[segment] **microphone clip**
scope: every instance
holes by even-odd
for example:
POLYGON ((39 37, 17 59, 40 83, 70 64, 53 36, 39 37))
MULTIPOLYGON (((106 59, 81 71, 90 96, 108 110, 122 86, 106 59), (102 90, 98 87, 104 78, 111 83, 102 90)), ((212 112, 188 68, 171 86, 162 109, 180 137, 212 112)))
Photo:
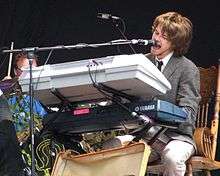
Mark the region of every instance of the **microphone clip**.
POLYGON ((150 45, 152 46, 156 45, 156 44, 155 40, 150 39, 152 40, 150 40, 138 39, 132 39, 131 42, 132 44, 145 45, 150 45))
POLYGON ((118 20, 121 18, 117 16, 112 16, 111 14, 103 13, 98 13, 97 17, 103 19, 107 19, 108 20, 109 19, 118 20))

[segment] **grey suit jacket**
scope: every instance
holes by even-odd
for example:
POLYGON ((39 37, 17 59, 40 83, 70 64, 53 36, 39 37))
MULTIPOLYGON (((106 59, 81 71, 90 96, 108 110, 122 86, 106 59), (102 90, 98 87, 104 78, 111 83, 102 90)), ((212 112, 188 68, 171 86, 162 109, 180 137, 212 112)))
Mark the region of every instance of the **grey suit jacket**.
MULTIPOLYGON (((198 105, 201 98, 200 95, 200 76, 199 71, 195 64, 185 57, 184 56, 180 57, 176 57, 172 56, 167 64, 164 69, 163 72, 164 75, 171 84, 172 89, 164 95, 157 96, 156 98, 170 102, 181 107, 188 112, 188 118, 186 122, 180 125, 178 129, 174 130, 169 129, 166 133, 169 136, 176 139, 187 141, 194 144, 192 138, 193 132, 195 128, 195 120, 197 113, 198 105)), ((155 65, 155 59, 153 55, 147 53, 146 57, 149 58, 155 65)))

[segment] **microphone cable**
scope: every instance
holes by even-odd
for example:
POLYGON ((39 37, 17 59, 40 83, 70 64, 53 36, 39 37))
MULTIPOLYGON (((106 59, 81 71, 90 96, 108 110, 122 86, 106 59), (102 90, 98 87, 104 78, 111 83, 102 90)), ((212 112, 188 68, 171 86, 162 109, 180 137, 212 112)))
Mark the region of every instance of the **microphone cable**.
MULTIPOLYGON (((88 68, 89 76, 91 80, 94 87, 95 88, 103 95, 108 99, 106 100, 110 100, 114 102, 124 109, 128 112, 130 112, 129 108, 124 105, 114 98, 113 97, 112 95, 111 95, 107 92, 103 90, 101 84, 97 82, 96 77, 95 75, 95 79, 93 77, 91 72, 91 68, 90 68, 91 66, 89 62, 88 68)), ((126 126, 126 122, 122 121, 120 124, 124 127, 125 131, 129 130, 128 129, 126 126)), ((95 74, 96 75, 97 73, 97 69, 98 71, 97 66, 99 65, 96 65, 95 74)))
MULTIPOLYGON (((112 20, 113 23, 115 28, 118 30, 122 37, 126 40, 128 40, 124 33, 125 33, 126 29, 125 21, 120 17, 116 16, 112 16, 111 14, 102 13, 98 13, 98 16, 96 17, 107 20, 112 20), (119 20, 120 21, 122 25, 122 29, 120 29, 119 24, 117 21, 119 20)), ((136 54, 136 52, 134 48, 133 48, 131 44, 129 44, 129 46, 133 53, 136 54)), ((120 47, 118 44, 117 49, 120 54, 121 52, 119 47, 120 47)))
MULTIPOLYGON (((105 89, 103 84, 101 82, 101 84, 97 82, 96 77, 98 64, 95 61, 96 66, 95 73, 95 80, 93 77, 91 71, 91 65, 89 62, 88 69, 89 75, 91 80, 94 87, 95 88, 109 100, 110 100, 118 105, 123 109, 130 114, 131 117, 136 118, 142 123, 144 124, 144 128, 142 125, 140 130, 140 128, 136 129, 133 133, 130 134, 134 134, 138 131, 141 131, 145 129, 148 129, 152 122, 149 117, 145 115, 142 113, 138 113, 131 111, 129 107, 128 107, 124 104, 120 102, 121 101, 116 99, 111 95, 109 95, 109 92, 105 89)), ((124 127, 125 131, 128 131, 128 128, 126 126, 126 121, 124 121, 120 122, 123 127, 124 127)), ((131 100, 127 99, 128 100, 130 101, 131 100)), ((112 94, 111 91, 110 93, 112 94)))
MULTIPOLYGON (((128 40, 124 33, 125 33, 126 29, 125 21, 121 18, 118 19, 121 21, 123 27, 122 31, 119 27, 119 24, 116 23, 116 20, 113 20, 113 21, 115 24, 116 29, 117 29, 125 40, 128 40)), ((133 53, 136 54, 136 52, 132 45, 130 44, 128 44, 133 53)), ((119 46, 117 46, 119 51, 120 51, 119 46)))

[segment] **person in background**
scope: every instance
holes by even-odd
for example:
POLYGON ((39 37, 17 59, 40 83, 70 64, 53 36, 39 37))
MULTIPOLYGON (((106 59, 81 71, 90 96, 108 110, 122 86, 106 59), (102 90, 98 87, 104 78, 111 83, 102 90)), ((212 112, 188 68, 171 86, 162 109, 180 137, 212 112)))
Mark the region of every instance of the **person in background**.
MULTIPOLYGON (((27 56, 27 53, 23 52, 19 53, 15 55, 15 59, 13 63, 13 65, 14 73, 15 77, 19 77, 22 73, 23 72, 22 69, 30 67, 29 66, 29 60, 27 56)), ((34 55, 32 59, 32 67, 37 67, 38 65, 38 56, 36 55, 34 55)))
POLYGON ((0 157, 0 175, 3 176, 24 176, 25 174, 23 170, 24 168, 24 164, 22 158, 21 152, 16 134, 14 126, 12 121, 11 112, 10 112, 6 97, 4 95, 0 89, 0 157))
MULTIPOLYGON (((165 167, 163 174, 165 176, 184 176, 186 169, 185 163, 196 151, 196 146, 193 140, 193 134, 195 127, 195 121, 200 98, 200 76, 199 71, 195 64, 184 56, 187 52, 191 42, 193 25, 189 19, 176 12, 170 12, 157 16, 154 21, 152 27, 152 38, 157 44, 151 47, 151 52, 145 56, 153 62, 169 81, 172 87, 166 94, 154 97, 156 99, 160 99, 174 104, 180 107, 188 114, 186 122, 180 124, 179 129, 168 129, 164 134, 159 137, 163 139, 158 140, 151 146, 153 150, 150 160, 161 159, 165 167)), ((158 126, 154 126, 142 136, 142 137, 145 142, 149 141, 153 134, 157 132, 160 127, 158 126)), ((118 140, 121 146, 125 141, 133 140, 135 136, 128 135, 123 136, 119 136, 115 146, 118 146, 118 140)), ((115 144, 108 141, 102 145, 104 149, 109 148, 115 144)))
MULTIPOLYGON (((22 91, 20 90, 8 98, 9 107, 10 107, 12 114, 15 126, 16 131, 19 138, 24 139, 29 135, 29 131, 30 109, 30 96, 26 94, 22 93, 22 91)), ((22 52, 15 55, 14 66, 14 76, 18 78, 22 75, 23 69, 30 67, 29 66, 29 61, 27 57, 27 53, 22 52)), ((36 127, 40 129, 42 126, 42 118, 48 113, 39 101, 35 99, 33 99, 33 109, 35 124, 36 127)), ((35 67, 37 66, 37 61, 38 59, 36 55, 35 55, 32 61, 32 66, 35 67)))

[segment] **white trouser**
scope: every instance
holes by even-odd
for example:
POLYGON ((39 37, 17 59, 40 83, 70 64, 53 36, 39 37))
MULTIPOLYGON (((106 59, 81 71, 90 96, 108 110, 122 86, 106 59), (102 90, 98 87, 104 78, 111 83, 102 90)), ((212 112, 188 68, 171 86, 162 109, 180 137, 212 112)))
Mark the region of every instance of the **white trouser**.
MULTIPOLYGON (((171 140, 165 147, 162 152, 161 155, 162 163, 164 163, 164 169, 163 176, 184 176, 186 169, 186 167, 185 162, 194 154, 195 150, 193 145, 187 142, 182 141, 178 140, 171 140)), ((128 142, 133 140, 134 136, 128 135, 124 135, 126 136, 117 136, 117 137, 107 141, 103 144, 103 149, 107 149, 117 147, 128 143, 128 142)), ((152 157, 153 160, 154 157, 158 158, 156 154, 156 152, 154 156, 154 151, 152 151, 150 158, 152 157)))
POLYGON ((165 167, 164 170, 163 176, 184 176, 186 169, 186 167, 185 162, 194 154, 195 150, 192 144, 183 141, 175 140, 171 140, 166 146, 162 152, 162 153, 161 157, 165 167))

